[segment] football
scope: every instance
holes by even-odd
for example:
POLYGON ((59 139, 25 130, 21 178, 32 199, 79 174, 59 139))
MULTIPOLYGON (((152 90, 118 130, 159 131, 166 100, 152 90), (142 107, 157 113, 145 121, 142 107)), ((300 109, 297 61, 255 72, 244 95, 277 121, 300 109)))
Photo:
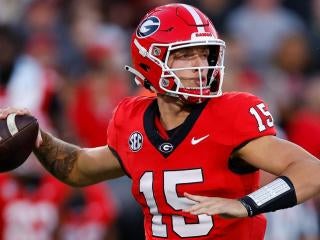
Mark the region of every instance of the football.
POLYGON ((39 129, 39 125, 37 119, 29 115, 23 115, 9 114, 6 119, 0 119, 0 172, 4 172, 12 170, 18 167, 25 162, 25 161, 31 153, 35 143, 39 129))

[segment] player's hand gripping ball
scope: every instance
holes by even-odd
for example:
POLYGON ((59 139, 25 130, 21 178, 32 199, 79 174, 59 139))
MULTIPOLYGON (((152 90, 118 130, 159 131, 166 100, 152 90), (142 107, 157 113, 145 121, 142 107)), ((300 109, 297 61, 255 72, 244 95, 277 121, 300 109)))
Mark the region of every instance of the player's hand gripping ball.
POLYGON ((9 114, 6 119, 0 119, 0 172, 10 171, 20 166, 28 157, 31 153, 36 141, 39 129, 39 125, 37 119, 29 115, 23 115, 9 114))

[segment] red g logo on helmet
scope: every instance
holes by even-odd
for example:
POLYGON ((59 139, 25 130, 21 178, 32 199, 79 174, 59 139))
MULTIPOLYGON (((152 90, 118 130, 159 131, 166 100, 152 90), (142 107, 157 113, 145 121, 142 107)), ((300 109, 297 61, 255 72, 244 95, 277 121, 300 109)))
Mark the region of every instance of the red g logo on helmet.
POLYGON ((137 36, 140 38, 148 37, 155 33, 159 28, 160 26, 160 21, 158 17, 153 16, 144 20, 139 26, 137 30, 137 36))

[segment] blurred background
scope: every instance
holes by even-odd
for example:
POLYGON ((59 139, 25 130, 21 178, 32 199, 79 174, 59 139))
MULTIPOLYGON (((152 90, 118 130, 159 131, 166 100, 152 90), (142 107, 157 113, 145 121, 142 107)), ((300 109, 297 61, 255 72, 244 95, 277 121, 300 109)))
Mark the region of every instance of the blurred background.
MULTIPOLYGON (((124 96, 149 94, 133 85, 132 77, 123 70, 123 66, 130 63, 130 36, 146 11, 155 6, 180 1, 160 0, 0 0, 0 107, 12 106, 29 108, 39 120, 42 127, 63 139, 87 147, 106 144, 108 123, 113 109, 124 96)), ((197 6, 210 17, 227 46, 225 65, 224 91, 248 91, 261 97, 267 102, 277 125, 279 136, 290 140, 302 146, 320 159, 320 0, 192 0, 182 2, 197 6)), ((0 240, 41 240, 58 239, 73 240, 77 239, 96 240, 105 239, 120 240, 129 239, 137 240, 144 239, 142 215, 140 209, 131 197, 130 180, 126 177, 82 189, 74 189, 60 183, 47 174, 32 156, 25 164, 8 174, 0 174, 0 240)), ((297 207, 267 215, 269 221, 266 240, 319 240, 320 200, 315 199, 297 207)), ((270 181, 274 176, 262 174, 261 182, 270 181)))

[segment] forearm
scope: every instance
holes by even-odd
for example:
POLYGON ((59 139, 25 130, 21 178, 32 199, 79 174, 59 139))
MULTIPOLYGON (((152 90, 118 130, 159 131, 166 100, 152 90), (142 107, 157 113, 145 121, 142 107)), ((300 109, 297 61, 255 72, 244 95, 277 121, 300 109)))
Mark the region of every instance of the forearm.
POLYGON ((241 203, 246 207, 249 217, 258 214, 296 206, 294 205, 304 202, 319 193, 320 189, 320 179, 319 175, 320 169, 320 165, 318 160, 306 152, 304 161, 296 161, 289 165, 281 174, 282 175, 270 183, 240 199, 241 203))
MULTIPOLYGON (((264 137, 252 141, 245 146, 239 151, 240 157, 252 165, 260 169, 262 169, 277 176, 286 176, 292 184, 292 189, 294 189, 295 197, 288 197, 293 201, 287 201, 288 196, 286 194, 292 193, 289 188, 290 184, 281 183, 282 188, 276 188, 274 189, 270 186, 267 187, 267 194, 260 193, 259 196, 273 196, 281 202, 273 203, 273 198, 270 198, 270 202, 267 197, 264 200, 270 203, 270 209, 274 210, 289 207, 297 203, 301 203, 315 196, 320 190, 320 161, 302 148, 290 142, 273 137, 264 137), (279 189, 288 189, 288 192, 283 192, 283 203, 281 200, 282 193, 277 191, 279 189)), ((259 210, 263 211, 268 211, 269 208, 265 208, 267 203, 263 204, 264 208, 259 210)), ((254 200, 256 195, 251 195, 254 200)))
POLYGON ((60 180, 66 183, 71 185, 75 185, 75 181, 72 179, 71 174, 79 157, 81 149, 77 146, 70 144, 58 139, 47 133, 41 130, 41 135, 43 141, 39 148, 34 148, 34 153, 37 157, 41 164, 53 175, 60 180))
POLYGON ((296 190, 298 203, 303 202, 319 193, 320 189, 320 161, 305 150, 299 146, 291 142, 271 136, 263 137, 253 140, 243 147, 237 152, 239 157, 246 160, 251 165, 277 176, 287 176, 292 182, 296 190))
POLYGON ((293 183, 295 187, 297 196, 298 203, 301 203, 313 197, 320 192, 320 161, 315 158, 306 152, 306 160, 308 157, 308 161, 298 161, 290 165, 282 174, 289 177, 293 183))
POLYGON ((296 192, 297 202, 301 203, 313 197, 319 193, 320 189, 320 161, 308 152, 301 147, 293 143, 284 140, 280 140, 280 144, 277 144, 277 146, 271 144, 270 147, 272 150, 268 156, 267 153, 261 153, 269 157, 270 164, 269 168, 262 168, 278 176, 287 176, 292 182, 294 186, 296 192))

